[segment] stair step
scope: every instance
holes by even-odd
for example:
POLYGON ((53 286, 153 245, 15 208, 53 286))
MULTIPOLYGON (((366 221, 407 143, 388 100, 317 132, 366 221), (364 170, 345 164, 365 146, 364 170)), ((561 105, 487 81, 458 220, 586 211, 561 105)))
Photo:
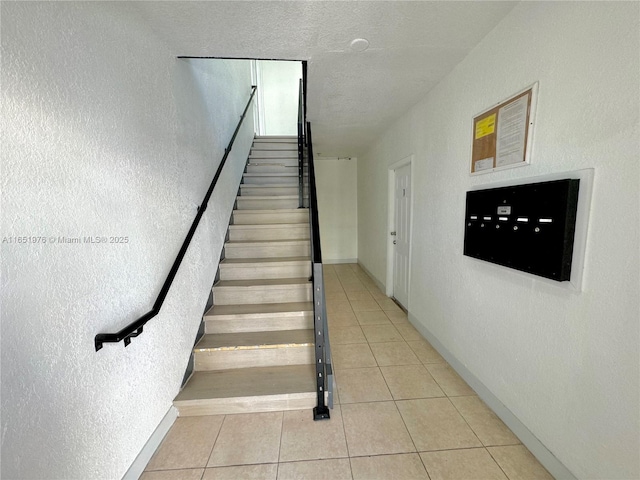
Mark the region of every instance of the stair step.
POLYGON ((265 279, 311 277, 311 265, 309 257, 276 257, 274 258, 226 258, 219 264, 221 280, 238 280, 265 279))
POLYGON ((260 196, 283 195, 298 195, 298 185, 279 185, 275 184, 267 185, 261 185, 241 184, 240 188, 242 196, 251 196, 256 195, 260 196))
POLYGON ((300 330, 267 331, 214 334, 205 334, 194 348, 194 369, 198 371, 221 370, 233 368, 244 368, 315 363, 313 329, 300 330))
MULTIPOLYGON (((280 159, 284 161, 293 162, 297 164, 300 157, 297 145, 293 145, 291 148, 287 147, 269 148, 259 148, 253 147, 249 152, 249 159, 254 159, 252 158, 267 160, 274 159, 280 159)), ((284 143, 279 145, 285 145, 284 143)), ((277 160, 273 161, 277 163, 277 160)))
POLYGON ((253 241, 282 240, 296 240, 309 239, 310 235, 310 230, 308 224, 304 223, 292 224, 275 224, 253 225, 229 225, 229 239, 231 242, 240 241, 253 241))
POLYGON ((297 149, 273 150, 257 150, 252 148, 249 155, 249 159, 256 158, 298 158, 298 153, 297 149))
POLYGON ((248 241, 230 241, 225 244, 225 258, 237 259, 242 258, 246 259, 251 258, 262 258, 289 257, 293 256, 306 257, 310 257, 310 240, 306 239, 298 239, 296 240, 276 240, 258 241, 254 240, 248 241))
POLYGON ((222 305, 255 304, 271 303, 304 302, 312 301, 312 287, 308 278, 274 279, 246 280, 221 280, 214 285, 213 289, 214 305, 222 305))
POLYGON ((236 201, 237 209, 250 210, 261 210, 265 209, 269 210, 278 209, 293 209, 298 207, 299 203, 298 195, 259 196, 256 195, 252 196, 238 196, 236 201))
POLYGON ((227 333, 284 330, 295 330, 313 328, 313 302, 290 302, 288 303, 229 305, 215 305, 204 315, 205 327, 205 333, 227 333))
POLYGON ((256 135, 253 142, 293 142, 297 143, 298 139, 296 135, 281 136, 275 135, 277 136, 260 136, 256 135))
POLYGON ((233 220, 235 225, 250 225, 273 224, 300 224, 304 223, 308 225, 309 219, 309 213, 307 208, 299 209, 253 210, 233 210, 233 220))
POLYGON ((293 151, 298 152, 298 143, 296 138, 296 142, 276 142, 254 141, 251 151, 257 150, 261 150, 288 151, 293 151))
POLYGON ((246 168, 246 173, 277 173, 286 174, 293 173, 298 174, 299 172, 297 161, 295 165, 288 165, 284 162, 265 163, 259 163, 259 161, 249 163, 246 168))
POLYGON ((204 372, 195 372, 189 381, 173 402, 179 412, 179 416, 214 415, 306 409, 310 409, 316 406, 315 377, 315 367, 311 365, 291 365, 289 366, 265 367, 223 370, 204 372))
POLYGON ((245 173, 243 176, 243 182, 246 184, 271 184, 298 185, 298 174, 296 170, 295 172, 289 173, 245 173))
POLYGON ((266 158, 257 158, 251 161, 248 165, 284 165, 294 167, 292 166, 298 167, 298 158, 272 158, 268 157, 266 158))

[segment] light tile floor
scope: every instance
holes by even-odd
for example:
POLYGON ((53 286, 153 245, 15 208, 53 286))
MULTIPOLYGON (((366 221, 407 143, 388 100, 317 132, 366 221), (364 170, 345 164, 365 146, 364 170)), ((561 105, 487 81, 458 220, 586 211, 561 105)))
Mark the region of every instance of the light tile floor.
POLYGON ((481 479, 548 480, 551 476, 509 430, 407 320, 406 314, 384 295, 358 265, 330 265, 324 267, 328 318, 337 386, 336 403, 329 421, 313 422, 311 410, 178 418, 143 473, 141 480, 302 479, 364 480, 383 479, 477 480, 481 479))

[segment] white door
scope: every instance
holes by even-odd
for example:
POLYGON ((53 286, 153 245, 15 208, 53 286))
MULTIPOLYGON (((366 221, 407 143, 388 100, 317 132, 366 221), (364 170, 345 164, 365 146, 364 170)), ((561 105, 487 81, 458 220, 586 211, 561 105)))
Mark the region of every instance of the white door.
POLYGON ((394 217, 394 247, 393 296, 403 307, 408 308, 409 274, 410 230, 411 206, 411 165, 407 164, 395 170, 394 217))

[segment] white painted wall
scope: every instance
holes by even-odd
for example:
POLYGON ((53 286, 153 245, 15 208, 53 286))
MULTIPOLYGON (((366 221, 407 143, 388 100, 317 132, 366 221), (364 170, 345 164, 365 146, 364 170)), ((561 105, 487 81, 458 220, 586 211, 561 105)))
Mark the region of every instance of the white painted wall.
POLYGON ((150 309, 178 251, 251 91, 248 64, 178 60, 168 46, 140 22, 128 3, 2 2, 2 236, 43 236, 47 244, 2 244, 2 358, 2 478, 47 479, 120 479, 170 407, 178 391, 213 279, 242 169, 253 137, 253 119, 248 118, 160 314, 144 327, 144 332, 128 346, 109 344, 96 354, 93 341, 96 333, 117 331, 150 309), (127 244, 58 244, 57 237, 128 236, 127 244))
POLYGON ((567 2, 525 2, 518 5, 428 96, 396 122, 358 163, 359 261, 383 283, 386 270, 386 178, 388 165, 409 155, 415 154, 415 192, 410 314, 420 327, 429 332, 476 377, 578 478, 639 478, 640 387, 639 320, 639 223, 640 3, 567 2), (462 256, 465 192, 476 185, 594 167, 595 177, 587 245, 583 291, 575 292, 539 280, 535 277, 462 256), (481 176, 469 177, 472 116, 538 80, 540 84, 531 166, 481 176))
POLYGON ((265 61, 259 60, 257 65, 260 106, 260 135, 297 135, 297 129, 299 94, 299 82, 302 77, 302 70, 301 63, 297 61, 265 61))
POLYGON ((323 263, 354 263, 357 259, 357 159, 316 159, 315 168, 323 263))

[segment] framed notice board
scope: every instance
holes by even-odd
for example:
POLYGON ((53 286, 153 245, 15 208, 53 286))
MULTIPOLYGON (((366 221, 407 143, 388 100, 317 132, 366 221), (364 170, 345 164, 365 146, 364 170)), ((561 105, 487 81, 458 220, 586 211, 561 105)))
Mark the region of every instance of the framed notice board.
POLYGON ((472 143, 471 174, 480 174, 529 164, 530 145, 533 132, 535 110, 538 82, 488 110, 481 113, 473 118, 472 143))

